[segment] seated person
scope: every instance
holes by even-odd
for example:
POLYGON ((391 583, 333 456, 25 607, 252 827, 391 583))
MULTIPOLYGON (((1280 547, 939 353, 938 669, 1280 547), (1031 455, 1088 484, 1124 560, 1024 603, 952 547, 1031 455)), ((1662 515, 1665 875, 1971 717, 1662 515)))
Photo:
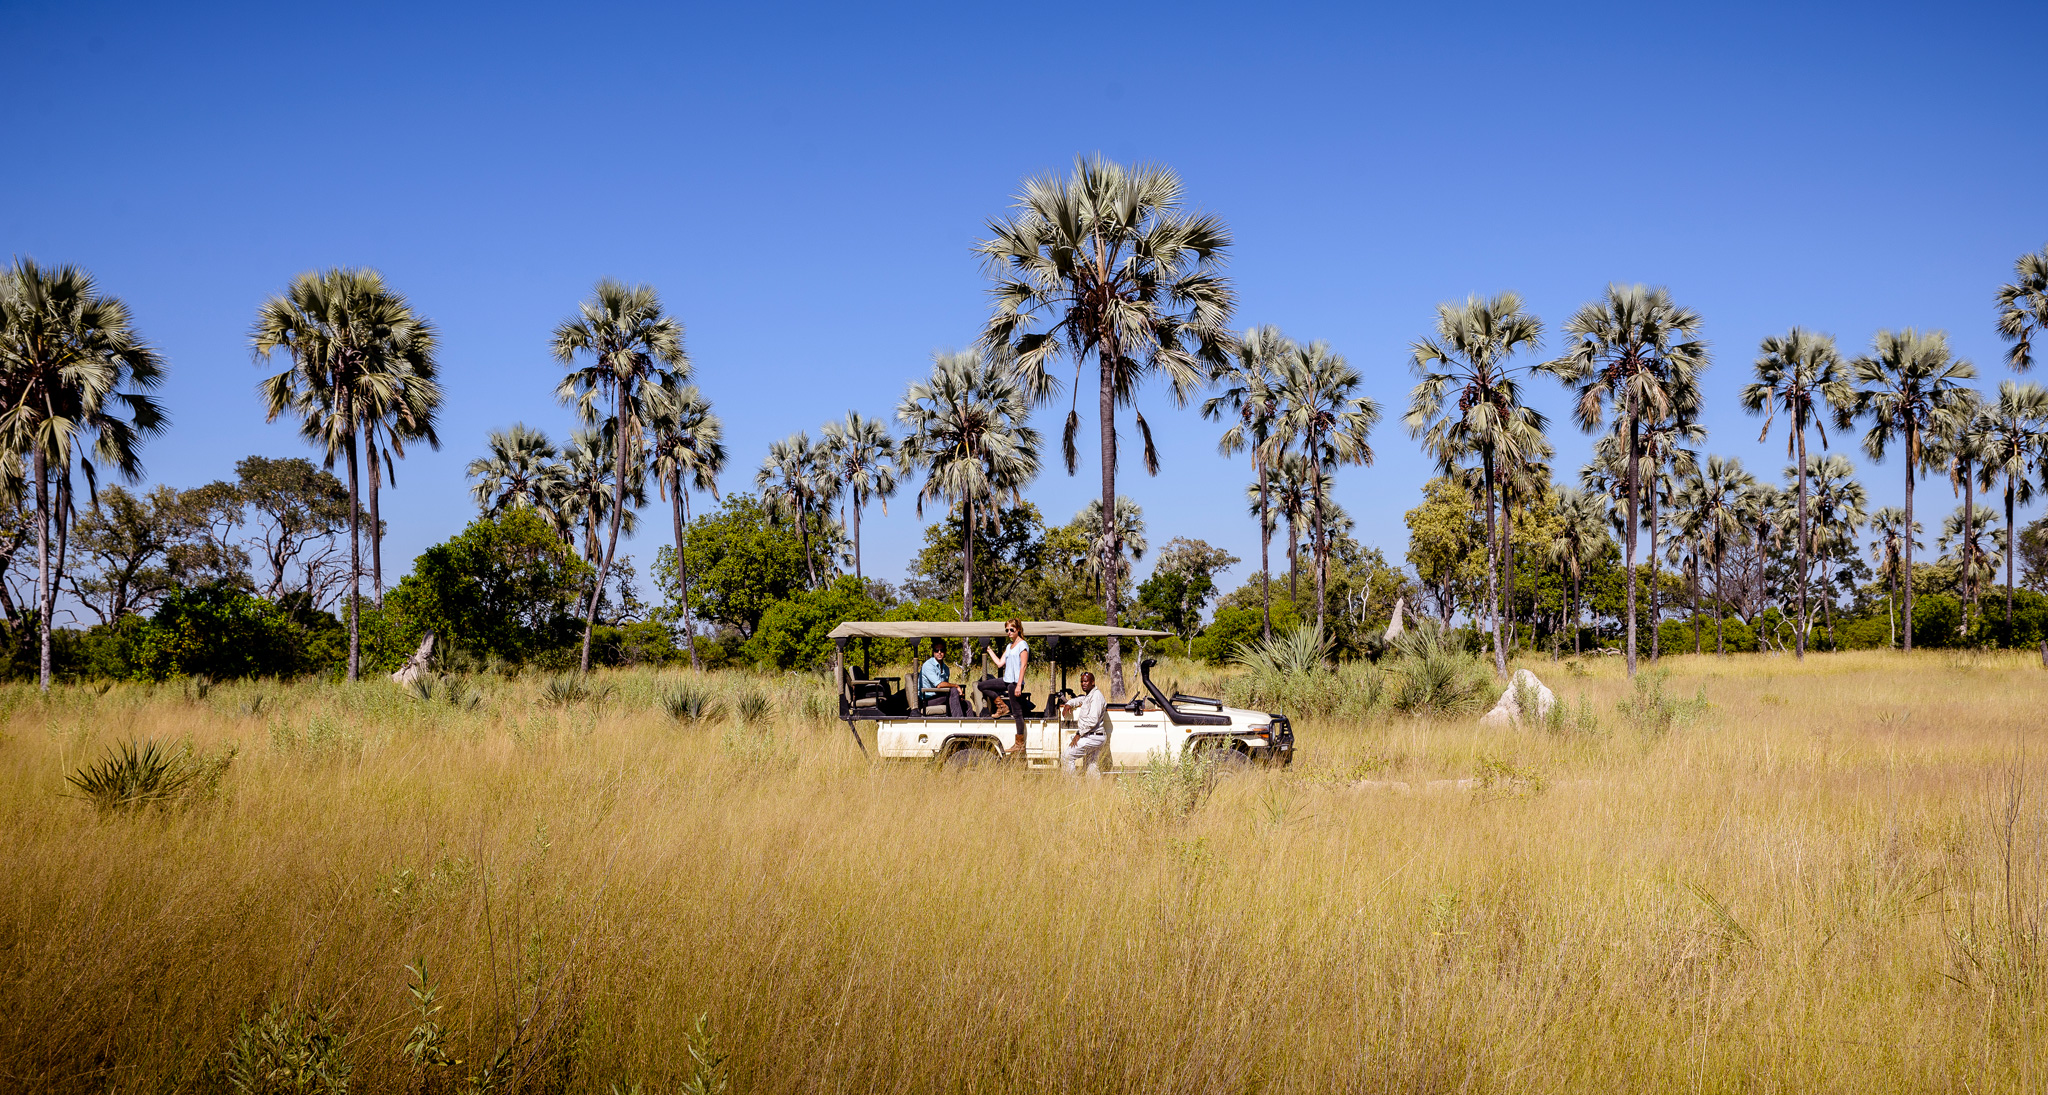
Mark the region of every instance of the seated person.
POLYGON ((934 639, 932 655, 921 665, 918 682, 919 712, 922 713, 927 703, 943 697, 951 717, 958 718, 963 717, 961 685, 950 681, 950 671, 945 659, 945 645, 942 639, 934 639))

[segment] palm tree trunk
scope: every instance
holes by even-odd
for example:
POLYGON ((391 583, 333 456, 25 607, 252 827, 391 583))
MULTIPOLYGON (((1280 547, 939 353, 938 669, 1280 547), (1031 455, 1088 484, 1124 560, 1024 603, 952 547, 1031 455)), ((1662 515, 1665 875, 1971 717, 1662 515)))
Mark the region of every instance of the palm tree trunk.
POLYGON ((1650 545, 1648 587, 1651 634, 1651 660, 1654 664, 1661 658, 1661 604, 1658 582, 1660 516, 1658 501, 1658 479, 1662 472, 1661 463, 1657 476, 1653 474, 1648 499, 1650 545))
POLYGON ((628 476, 626 422, 623 412, 624 385, 615 383, 614 425, 617 437, 615 453, 613 507, 610 517, 606 549, 599 566, 586 614, 586 625, 579 664, 581 673, 588 674, 596 613, 604 592, 609 570, 614 560, 618 535, 622 521, 625 483, 628 476))
POLYGON ((1628 438, 1626 483, 1627 509, 1625 553, 1627 630, 1626 635, 1626 659, 1627 675, 1632 679, 1637 671, 1637 596, 1635 563, 1638 529, 1638 424, 1633 392, 1628 396, 1628 438))
POLYGON ((1692 555, 1692 601, 1691 606, 1692 626, 1695 636, 1695 656, 1703 654, 1703 634, 1701 629, 1699 604, 1703 576, 1701 570, 1699 546, 1696 542, 1692 555))
POLYGON ((963 544, 963 578, 962 621, 971 621, 973 617, 973 567, 975 522, 973 501, 971 497, 964 501, 963 544))
POLYGON ((1298 535, 1294 517, 1291 513, 1286 520, 1289 536, 1288 553, 1289 581, 1289 603, 1294 606, 1299 618, 1298 599, 1298 535))
POLYGON ((1797 556, 1799 568, 1799 610, 1801 623, 1796 636, 1796 659, 1802 660, 1806 649, 1806 635, 1810 625, 1810 610, 1808 598, 1808 580, 1810 565, 1809 548, 1807 466, 1803 427, 1794 431, 1797 438, 1798 474, 1797 520, 1798 532, 1797 556))
POLYGON ((346 445, 346 457, 350 503, 349 520, 350 556, 349 579, 349 644, 347 668, 347 679, 352 682, 359 680, 361 665, 360 634, 359 626, 361 561, 360 554, 360 509, 359 468, 356 431, 350 422, 346 445))
POLYGON ((1912 568, 1914 493, 1918 452, 1916 423, 1909 417, 1907 424, 1907 442, 1904 462, 1906 466, 1905 503, 1905 530, 1903 554, 1904 579, 1903 630, 1903 650, 1909 654, 1912 649, 1913 627, 1913 595, 1912 568))
POLYGON ((1327 547, 1324 514, 1324 502, 1321 483, 1321 469, 1312 462, 1311 469, 1313 495, 1315 508, 1312 525, 1312 552, 1316 569, 1316 590, 1318 601, 1316 617, 1318 631, 1323 631, 1325 612, 1327 565, 1327 547))
POLYGON ((37 598, 39 656, 39 687, 44 694, 50 690, 52 674, 52 644, 50 619, 53 611, 54 583, 51 572, 51 554, 50 547, 51 525, 49 507, 48 466, 45 454, 38 445, 33 459, 36 497, 39 571, 37 598))
POLYGON ((374 433, 366 431, 367 449, 367 467, 370 481, 369 504, 369 520, 371 536, 371 556, 373 584, 373 603, 381 608, 384 598, 384 587, 381 574, 381 540, 383 527, 381 521, 379 505, 381 482, 380 461, 378 447, 374 433))
POLYGON ((671 474, 671 490, 674 531, 674 546, 679 585, 681 591, 682 619, 686 643, 693 670, 702 671, 701 662, 694 643, 694 628, 691 620, 689 601, 689 574, 686 558, 685 535, 687 501, 683 491, 680 471, 671 474))
POLYGON ((1724 580, 1725 573, 1721 553, 1716 552, 1716 593, 1715 602, 1717 613, 1716 625, 1717 645, 1717 656, 1725 656, 1724 622, 1725 610, 1725 602, 1723 598, 1724 580))
POLYGON ((1572 616, 1571 619, 1573 635, 1574 653, 1575 657, 1581 653, 1581 630, 1582 596, 1581 575, 1575 567, 1573 578, 1572 616))
POLYGON ((1270 537, 1271 529, 1268 502, 1268 483, 1262 451, 1254 448, 1255 462, 1259 488, 1259 517, 1261 532, 1261 583, 1262 605, 1262 632, 1265 639, 1270 641, 1272 634, 1270 584, 1270 537))
POLYGON ((2013 634, 2013 605, 2015 538, 2015 489, 2012 475, 2008 471, 2005 495, 2005 509, 2007 549, 2005 556, 2007 579, 2005 591, 2005 611, 2006 645, 2011 646, 2013 634))
POLYGON ((1488 600, 1494 660, 1497 678, 1505 678, 1505 653, 1502 644, 1498 582, 1500 566, 1498 530, 1496 524, 1496 488, 1492 452, 1482 452, 1488 546, 1488 600))
POLYGON ((1973 560, 1978 549, 1974 539, 1974 484, 1969 460, 1962 463, 1964 494, 1963 532, 1964 590, 1966 601, 1963 623, 1963 633, 1967 642, 1971 618, 1977 605, 1978 582, 1973 560))
POLYGON ((861 553, 861 502, 857 491, 851 491, 851 498, 854 557, 857 583, 865 590, 861 553))
MULTIPOLYGON (((1119 359, 1116 340, 1112 337, 1102 340, 1098 347, 1099 381, 1098 406, 1101 454, 1102 562, 1102 592, 1106 626, 1118 627, 1118 569, 1122 547, 1116 523, 1116 484, 1117 442, 1114 422, 1115 400, 1112 363, 1119 359)), ((1111 685, 1110 700, 1120 700, 1126 695, 1120 639, 1112 634, 1107 641, 1107 668, 1111 685)))

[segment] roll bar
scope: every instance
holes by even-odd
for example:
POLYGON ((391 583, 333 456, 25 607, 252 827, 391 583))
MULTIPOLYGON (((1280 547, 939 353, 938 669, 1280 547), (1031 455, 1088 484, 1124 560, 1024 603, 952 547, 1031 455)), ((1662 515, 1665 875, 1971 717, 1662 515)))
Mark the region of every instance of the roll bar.
POLYGON ((1173 724, 1180 725, 1207 726, 1228 726, 1232 722, 1227 716, 1220 714, 1208 714, 1182 710, 1169 700, 1151 679, 1150 671, 1158 660, 1146 657, 1140 664, 1140 677, 1149 694, 1173 724))

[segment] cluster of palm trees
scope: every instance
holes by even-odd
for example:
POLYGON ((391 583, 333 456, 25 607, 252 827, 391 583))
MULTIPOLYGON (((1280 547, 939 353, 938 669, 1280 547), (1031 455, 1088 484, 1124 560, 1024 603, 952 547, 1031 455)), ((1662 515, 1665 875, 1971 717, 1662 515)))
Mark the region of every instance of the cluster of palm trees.
MULTIPOLYGON (((1627 577, 1626 652, 1631 673, 1637 664, 1637 542, 1648 526, 1650 595, 1656 598, 1659 539, 1668 523, 1676 538, 1666 555, 1691 573, 1695 607, 1707 570, 1714 572, 1717 621, 1727 598, 1729 565, 1744 551, 1749 585, 1761 591, 1768 552, 1790 543, 1795 651, 1802 657, 1814 622, 1809 584, 1817 564, 1827 585, 1865 524, 1877 527, 1880 568, 1894 589, 1903 589, 1904 647, 1911 649, 1915 484, 1926 471, 1946 471, 1963 501, 1943 539, 1957 544, 1968 605, 1999 560, 1980 540, 1992 512, 1976 505, 1973 491, 2003 489, 2007 615, 2011 619, 2016 506, 2029 501, 2048 456, 2048 391, 2008 379, 1990 401, 1968 386, 1977 370, 1952 352, 1941 332, 1880 331, 1867 354, 1846 360, 1830 337, 1799 328, 1763 340, 1741 399, 1746 411, 1764 416, 1763 441, 1782 416, 1790 460, 1785 491, 1755 480, 1731 457, 1700 457, 1700 376, 1711 362, 1698 313, 1678 305, 1664 289, 1613 286, 1565 324, 1571 341, 1557 358, 1516 367, 1514 357, 1541 344, 1542 327, 1513 294, 1440 306, 1434 331, 1413 345, 1410 365, 1418 377, 1405 423, 1445 472, 1473 481, 1487 531, 1487 616, 1496 668, 1503 672, 1501 577, 1513 574, 1512 548, 1503 535, 1516 493, 1548 479, 1546 421, 1524 401, 1522 379, 1543 372, 1572 387, 1577 424, 1600 435, 1578 489, 1557 491, 1558 530, 1543 548, 1569 582, 1576 622, 1582 573, 1610 546, 1608 525, 1619 535, 1627 577), (1906 478, 1905 505, 1873 513, 1846 457, 1808 452, 1810 434, 1825 451, 1829 421, 1842 431, 1863 423, 1863 448, 1874 461, 1901 450, 1906 478)), ((1998 292, 1999 330, 2012 345, 2006 361, 2016 372, 2030 368, 2033 341, 2048 324, 2048 249, 2019 259, 2016 280, 1998 292)), ((1242 451, 1255 432, 1249 418, 1226 436, 1226 451, 1242 451)), ((1820 607, 1830 630, 1832 595, 1820 607)))

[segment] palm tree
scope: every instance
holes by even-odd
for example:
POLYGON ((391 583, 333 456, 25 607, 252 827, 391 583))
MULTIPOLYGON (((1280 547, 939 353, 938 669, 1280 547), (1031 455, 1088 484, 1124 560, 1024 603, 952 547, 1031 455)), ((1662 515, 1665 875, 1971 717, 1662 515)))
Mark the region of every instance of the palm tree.
MULTIPOLYGON (((1963 383, 1977 376, 1972 363, 1952 356, 1943 332, 1922 333, 1910 328, 1899 331, 1879 331, 1873 341, 1873 353, 1856 358, 1850 365, 1856 383, 1862 386, 1849 409, 1837 413, 1838 426, 1846 429, 1855 417, 1872 420, 1863 438, 1864 450, 1881 463, 1894 440, 1903 445, 1906 482, 1903 525, 1914 526, 1914 486, 1925 457, 1922 435, 1947 428, 1965 402, 1963 383)), ((1904 538, 1904 650, 1912 650, 1912 574, 1913 538, 1904 538)))
POLYGON ((1726 601, 1725 564, 1727 554, 1753 518, 1750 509, 1757 483, 1736 458, 1710 456, 1698 478, 1705 504, 1701 522, 1706 555, 1713 563, 1716 583, 1715 602, 1717 617, 1717 656, 1725 656, 1724 622, 1726 601))
MULTIPOLYGON (((563 539, 573 547, 575 541, 574 530, 580 526, 584 535, 584 557, 595 569, 602 556, 600 530, 611 522, 619 477, 615 473, 615 447, 598 428, 573 430, 569 444, 562 450, 562 477, 557 497, 558 527, 563 539)), ((621 517, 622 529, 629 537, 637 532, 637 510, 646 504, 644 464, 636 463, 627 468, 623 494, 626 504, 621 517)))
POLYGON ((89 493, 95 494, 101 465, 133 483, 141 474, 138 448, 144 439, 162 431, 168 422, 149 392, 161 382, 164 363, 136 330, 127 307, 117 298, 101 293, 90 275, 72 266, 44 267, 22 258, 0 275, 0 434, 6 454, 6 493, 18 500, 22 455, 28 457, 37 512, 39 687, 47 693, 52 677, 52 621, 73 509, 73 459, 85 474, 89 493))
MULTIPOLYGON (((1664 506, 1673 495, 1673 477, 1697 474, 1696 452, 1682 445, 1704 441, 1705 428, 1692 419, 1697 412, 1697 388, 1689 385, 1681 389, 1672 404, 1673 417, 1659 423, 1643 423, 1633 468, 1625 458, 1627 437, 1615 431, 1598 438, 1593 447, 1594 459, 1581 470, 1581 481, 1590 489, 1599 490, 1625 507, 1628 487, 1633 482, 1645 506, 1650 542, 1648 587, 1651 628, 1651 660, 1656 661, 1661 655, 1661 607, 1657 567, 1664 506)), ((1627 526, 1623 522, 1616 530, 1625 535, 1627 526)))
MULTIPOLYGON (((1822 604, 1830 645, 1834 645, 1832 613, 1835 564, 1846 555, 1853 556, 1856 533, 1868 520, 1866 490, 1854 478, 1855 467, 1847 458, 1838 454, 1809 457, 1803 476, 1811 483, 1813 508, 1808 529, 1813 553, 1821 562, 1823 588, 1830 590, 1822 604)), ((1793 479, 1795 469, 1787 468, 1787 479, 1793 479)))
MULTIPOLYGON (((1891 628, 1887 646, 1897 645, 1896 612, 1902 562, 1903 541, 1907 538, 1905 509, 1897 507, 1882 507, 1870 515, 1870 525, 1880 533, 1871 548, 1874 563, 1878 563, 1878 571, 1888 583, 1888 622, 1891 628)), ((1922 530, 1917 523, 1911 527, 1914 539, 1922 530)))
POLYGON ((1609 286, 1601 300, 1584 305, 1564 327, 1577 340, 1548 368, 1577 386, 1575 416, 1586 433, 1597 430, 1611 404, 1618 432, 1625 435, 1625 472, 1626 524, 1623 540, 1627 578, 1627 671, 1632 678, 1636 670, 1636 597, 1635 564, 1641 491, 1635 465, 1641 456, 1642 427, 1671 419, 1696 389, 1696 376, 1708 366, 1707 345, 1698 337, 1701 316, 1676 304, 1664 288, 1609 286))
MULTIPOLYGON (((1117 499, 1114 516, 1115 538, 1120 547, 1113 553, 1105 551, 1099 542, 1092 545, 1092 550, 1083 571, 1099 585, 1105 582, 1120 583, 1130 575, 1133 562, 1142 559, 1148 547, 1141 507, 1128 496, 1119 495, 1117 499), (1106 573, 1101 564, 1104 559, 1114 560, 1114 573, 1106 573)), ((1092 528, 1103 528, 1100 500, 1091 500, 1076 516, 1077 522, 1092 528)))
POLYGON ((2032 365, 2032 338, 2048 330, 2048 245, 2040 251, 2020 256, 2015 265, 2015 282, 2000 287, 1996 298, 2000 311, 1998 325, 2001 337, 2014 344, 2008 349, 2007 362, 2015 372, 2026 372, 2032 365))
POLYGON ((1501 633, 1502 536, 1497 523, 1498 477, 1503 467, 1522 464, 1544 447, 1545 417, 1522 401, 1518 372, 1506 363, 1517 351, 1537 347, 1541 338, 1541 320, 1523 311, 1519 296, 1509 291, 1486 300, 1474 295, 1462 305, 1438 304, 1435 332, 1411 345, 1411 367, 1418 379, 1404 423, 1446 471, 1467 454, 1477 454, 1481 465, 1488 546, 1488 601, 1496 674, 1506 676, 1506 653, 1501 633), (1456 394, 1456 412, 1445 414, 1446 398, 1456 394))
POLYGON ((1250 449, 1253 458, 1257 499, 1253 510, 1261 531, 1262 632, 1265 639, 1271 639, 1270 541, 1274 523, 1270 510, 1269 466, 1278 455, 1284 438, 1276 431, 1280 406, 1276 391, 1279 362, 1296 348, 1276 327, 1267 326, 1249 329, 1238 340, 1233 363, 1217 371, 1212 380, 1222 385, 1222 392, 1205 401, 1200 411, 1205 419, 1218 420, 1228 416, 1234 420, 1219 440, 1218 452, 1226 457, 1250 449))
POLYGON ((829 506, 829 497, 836 485, 831 474, 829 454, 824 446, 813 442, 804 431, 773 443, 756 476, 756 485, 772 512, 797 524, 801 538, 809 588, 820 588, 821 582, 812 545, 812 514, 829 506))
POLYGON ((477 481, 470 491, 483 514, 494 516, 510 508, 531 507, 554 523, 560 522, 553 510, 558 499, 563 467, 557 460, 558 450, 545 433, 517 422, 507 429, 492 431, 488 437, 488 454, 470 461, 465 470, 466 476, 477 481))
POLYGON ((694 385, 686 385, 663 392, 650 420, 653 440, 652 465, 658 483, 672 503, 675 560, 680 596, 683 630, 693 669, 701 670, 702 664, 694 644, 694 631, 689 600, 691 581, 684 530, 688 522, 688 496, 691 489, 702 489, 719 498, 716 479, 723 471, 727 455, 722 439, 722 422, 694 385))
POLYGON ((1575 656, 1580 652, 1580 616, 1582 601, 1582 581, 1584 568, 1597 560, 1612 541, 1606 527, 1612 510, 1605 497, 1595 492, 1564 488, 1558 494, 1558 511, 1561 521, 1560 528, 1548 546, 1549 558, 1568 572, 1572 587, 1570 617, 1572 624, 1575 656))
MULTIPOLYGON (((1966 503, 1944 519, 1938 549, 1946 552, 1953 546, 1957 556, 1960 583, 1967 592, 1984 579, 1995 576, 2000 560, 2000 553, 1993 545, 1997 544, 1996 513, 1990 507, 1966 503)), ((1970 620, 1966 613, 1959 631, 1964 635, 1969 634, 1970 620)))
POLYGON ((2044 446, 2048 444, 2048 391, 2036 384, 2005 380, 2000 383, 1997 400, 1981 409, 1979 420, 1981 486, 1991 491, 2003 477, 2006 542, 2005 559, 2007 580, 2005 586, 2007 640, 2009 644, 2013 620, 2014 559, 2016 554, 2016 506, 2031 503, 2034 491, 2031 475, 2041 464, 2044 446))
POLYGON ((333 269, 299 275, 285 291, 262 304, 250 337, 257 357, 266 362, 280 349, 290 355, 291 366, 261 382, 269 421, 289 410, 301 419, 301 435, 322 448, 329 469, 338 457, 345 458, 350 498, 349 633, 348 680, 360 676, 361 490, 359 480, 359 452, 375 440, 371 422, 400 412, 429 424, 440 395, 434 381, 435 331, 372 269, 333 269))
MULTIPOLYGON (((1362 379, 1341 356, 1332 353, 1327 343, 1319 341, 1298 348, 1283 359, 1279 390, 1282 430, 1299 441, 1311 467, 1320 473, 1346 463, 1370 467, 1375 457, 1368 441, 1370 431, 1380 418, 1378 403, 1357 393, 1362 379)), ((1329 548, 1325 514, 1324 476, 1313 475, 1312 546, 1316 567, 1317 627, 1324 625, 1329 548)))
POLYGON ((1300 530, 1312 524, 1317 498, 1327 494, 1331 487, 1331 478, 1327 472, 1312 469, 1307 457, 1299 453, 1286 452, 1278 455, 1273 468, 1271 499, 1273 519, 1285 522, 1288 536, 1287 556, 1288 560, 1289 598, 1299 617, 1298 590, 1298 556, 1301 539, 1300 530))
POLYGON ((896 413, 908 434, 898 450, 903 465, 923 471, 926 481, 916 497, 919 517, 927 500, 939 500, 961 509, 963 534, 962 620, 973 620, 974 539, 979 524, 994 525, 993 502, 1004 495, 1021 502, 1021 491, 1039 472, 1039 434, 1028 425, 1030 403, 1011 373, 980 351, 935 355, 933 372, 927 380, 910 385, 896 413))
POLYGON ((613 561, 626 507, 629 481, 639 478, 650 417, 649 389, 670 389, 688 381, 690 368, 682 323, 665 312, 653 287, 602 279, 575 315, 558 325, 551 340, 552 354, 568 371, 557 387, 557 398, 576 409, 583 423, 598 427, 613 449, 614 487, 606 549, 599 560, 586 618, 579 668, 587 674, 598 607, 613 561), (588 358, 589 364, 578 366, 578 358, 588 358))
POLYGON ((1788 417, 1787 454, 1797 472, 1797 535, 1795 541, 1799 573, 1799 601, 1802 626, 1797 635, 1796 657, 1803 659, 1806 646, 1806 626, 1810 626, 1808 600, 1811 542, 1808 508, 1806 432, 1810 426, 1818 430, 1823 451, 1829 445, 1820 413, 1823 404, 1829 407, 1846 406, 1854 397, 1832 337, 1795 327, 1785 335, 1764 338, 1755 365, 1756 381, 1744 387, 1740 396, 1747 413, 1764 415, 1766 419, 1758 442, 1766 440, 1776 413, 1782 410, 1788 417))
MULTIPOLYGON (((1975 550, 1978 539, 1968 527, 1978 510, 1974 497, 1976 473, 1985 445, 1985 437, 1980 428, 1981 396, 1973 389, 1962 389, 1959 403, 1941 428, 1930 432, 1927 442, 1928 467, 1944 470, 1961 504, 1958 511, 1964 522, 1962 542, 1967 553, 1975 550)), ((1962 572, 1964 577, 1961 591, 1965 609, 1964 632, 1968 631, 1970 614, 1976 608, 1977 596, 1975 577, 1979 570, 1973 558, 1965 558, 1962 572)))
POLYGON ((442 396, 435 374, 435 363, 431 355, 416 356, 399 361, 408 371, 393 390, 369 392, 361 419, 369 484, 368 514, 371 537, 371 566, 374 601, 381 607, 385 593, 381 565, 381 543, 385 531, 380 514, 381 485, 386 477, 396 487, 396 460, 404 458, 406 441, 424 441, 435 451, 441 447, 434 423, 442 396))
MULTIPOLYGON (((1062 449, 1069 475, 1076 473, 1080 371, 1091 357, 1095 363, 1104 521, 1113 516, 1117 463, 1116 408, 1130 403, 1146 378, 1163 374, 1175 402, 1183 402, 1227 361, 1234 293, 1220 269, 1230 240, 1223 222, 1209 215, 1182 212, 1182 184, 1171 170, 1145 166, 1126 168, 1092 155, 1078 159, 1069 178, 1042 176, 1027 180, 1009 219, 989 224, 991 238, 976 245, 991 275, 993 311, 981 339, 986 350, 1007 359, 1026 396, 1040 405, 1057 397, 1061 382, 1050 366, 1063 351, 1072 359, 1076 373, 1074 399, 1063 429, 1062 449)), ((1106 655, 1113 696, 1124 692, 1120 641, 1111 636, 1106 655)), ((1156 475, 1158 462, 1148 426, 1140 413, 1136 418, 1147 470, 1156 475)), ((1109 583, 1102 592, 1106 624, 1117 625, 1118 589, 1109 583)), ((1105 523, 1102 542, 1113 548, 1114 528, 1105 523)))
POLYGON ((861 517, 865 504, 871 499, 880 500, 886 517, 886 500, 896 492, 898 485, 896 443, 883 422, 849 411, 843 421, 827 423, 823 430, 828 461, 839 484, 849 495, 855 576, 864 583, 861 561, 861 517))

